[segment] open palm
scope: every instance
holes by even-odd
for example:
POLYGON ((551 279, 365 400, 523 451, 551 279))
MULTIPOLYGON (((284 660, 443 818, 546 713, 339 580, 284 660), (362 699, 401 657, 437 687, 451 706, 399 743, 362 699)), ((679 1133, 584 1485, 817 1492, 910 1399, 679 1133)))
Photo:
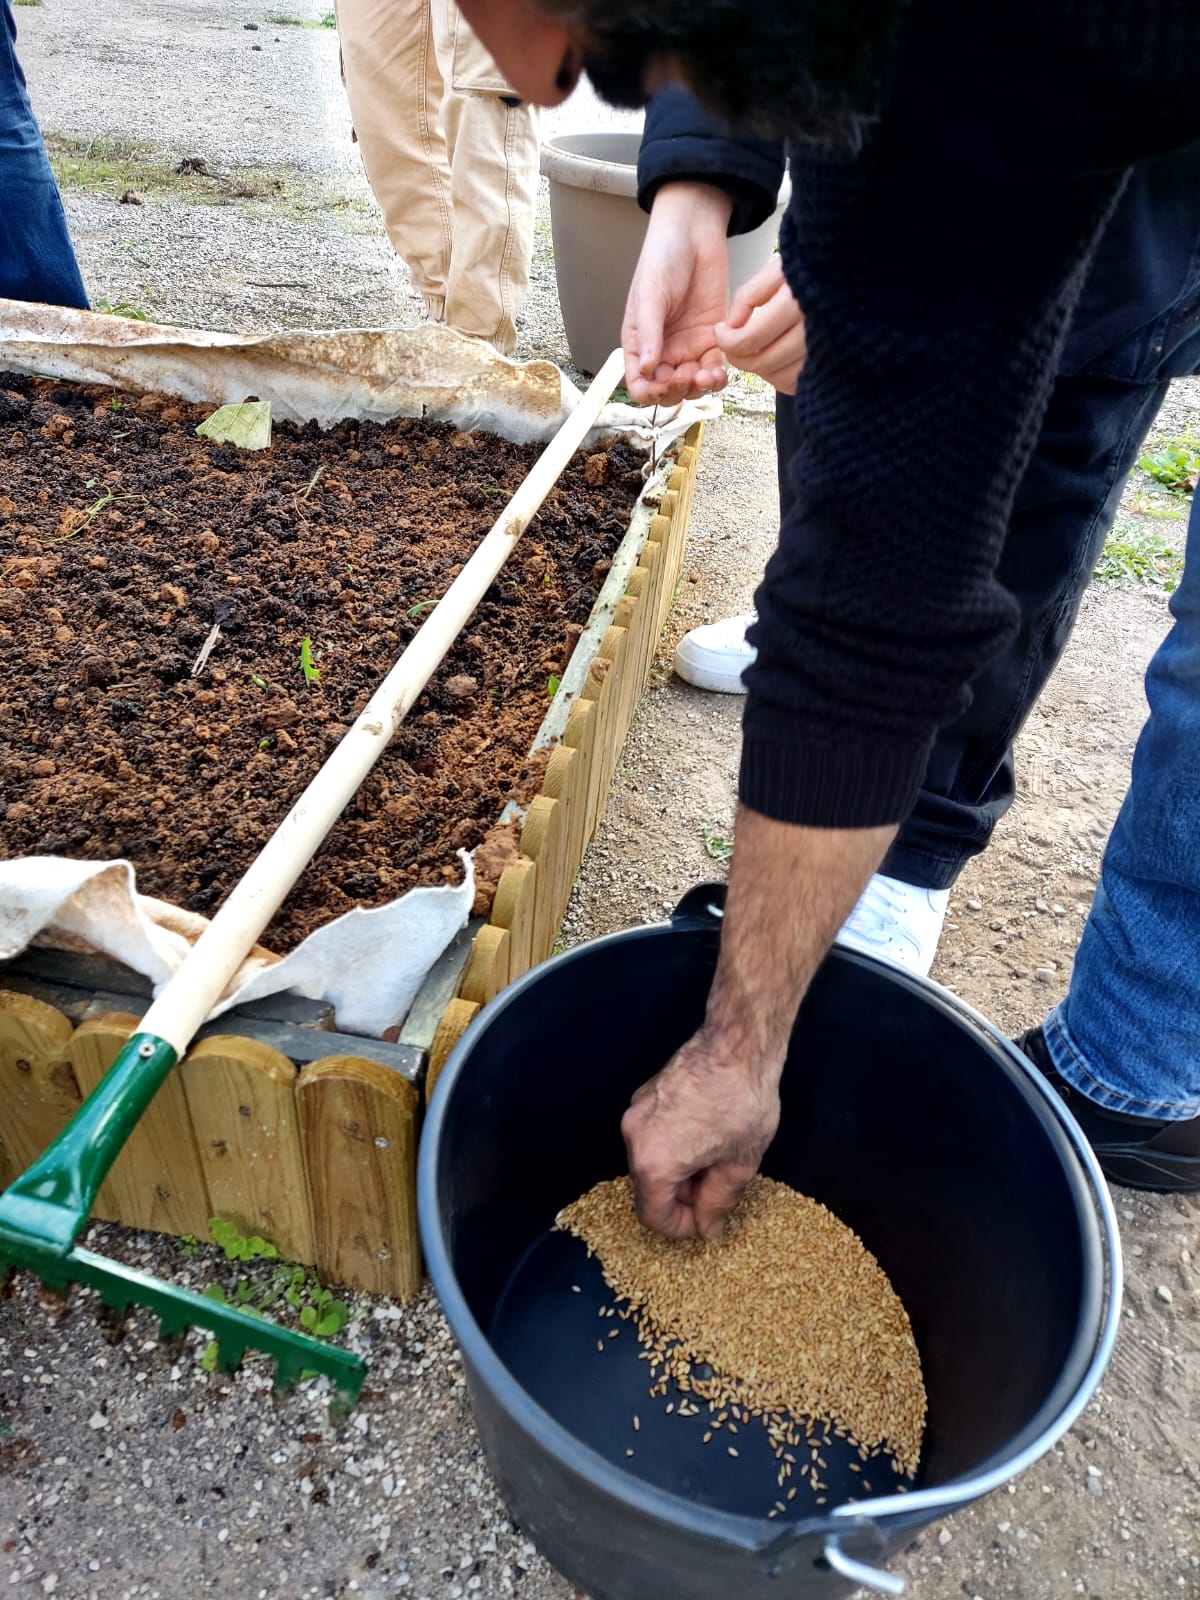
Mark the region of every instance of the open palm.
POLYGON ((681 227, 661 209, 661 197, 656 203, 627 304, 622 334, 628 392, 635 403, 671 403, 720 390, 726 381, 724 363, 714 329, 726 317, 729 305, 728 270, 724 220, 707 215, 692 218, 690 226, 681 227))

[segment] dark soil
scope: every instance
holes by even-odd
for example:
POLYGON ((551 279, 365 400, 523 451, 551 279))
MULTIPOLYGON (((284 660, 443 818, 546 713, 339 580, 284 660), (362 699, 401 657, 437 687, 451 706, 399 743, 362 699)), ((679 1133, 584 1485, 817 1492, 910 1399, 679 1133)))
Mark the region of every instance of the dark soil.
MULTIPOLYGON (((163 399, 0 374, 0 850, 8 856, 52 853, 86 859, 131 858, 142 891, 210 915, 264 843, 521 482, 539 450, 419 421, 275 427, 269 451, 251 453, 198 440, 193 431, 208 411, 163 399), (215 622, 222 634, 198 676, 192 668, 215 622), (306 639, 320 681, 309 681, 300 664, 306 639)), ((281 951, 352 905, 382 905, 413 884, 459 880, 454 850, 480 844, 507 802, 537 789, 528 751, 548 706, 548 678, 561 673, 624 533, 641 483, 640 460, 620 442, 598 457, 575 458, 399 733, 268 930, 264 942, 281 951)))

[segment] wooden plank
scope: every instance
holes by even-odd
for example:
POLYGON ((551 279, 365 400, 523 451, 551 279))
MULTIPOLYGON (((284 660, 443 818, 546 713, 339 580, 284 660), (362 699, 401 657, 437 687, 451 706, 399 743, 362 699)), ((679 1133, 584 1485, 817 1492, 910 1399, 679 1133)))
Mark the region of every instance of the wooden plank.
POLYGON ((599 776, 597 768, 598 757, 599 709, 596 702, 590 699, 580 699, 574 709, 564 734, 564 743, 576 750, 582 796, 582 842, 585 850, 593 837, 599 776))
POLYGON ((422 1276, 416 1213, 417 1118, 422 1098, 413 1083, 363 1057, 339 1056, 310 1064, 299 1076, 296 1092, 318 1272, 327 1281, 408 1300, 420 1290, 422 1276))
POLYGON ((81 1096, 66 1052, 74 1026, 60 1011, 36 998, 5 990, 0 993, 0 1131, 9 1164, 19 1172, 28 1167, 56 1137, 79 1106, 81 1096))
MULTIPOLYGON (((508 932, 510 938, 509 951, 509 982, 520 976, 533 964, 533 933, 537 870, 536 863, 530 859, 521 859, 505 869, 499 881, 492 908, 492 923, 508 932)), ((568 732, 575 721, 573 712, 568 732)))
MULTIPOLYGON (((209 1238, 208 1221, 213 1214, 180 1074, 172 1071, 139 1120, 114 1163, 107 1182, 115 1208, 115 1219, 127 1226, 172 1234, 209 1238)), ((88 1095, 98 1085, 131 1034, 136 1031, 140 1020, 130 1013, 109 1012, 82 1022, 70 1041, 68 1052, 81 1091, 88 1095)))
POLYGON ((608 779, 606 773, 606 757, 609 722, 609 699, 611 687, 608 681, 613 666, 610 658, 598 655, 590 665, 583 690, 583 698, 594 704, 593 731, 594 753, 589 775, 587 833, 589 839, 594 835, 604 808, 608 779))
POLYGON ((4 1142, 2 1131, 0 1134, 0 1192, 6 1190, 18 1175, 20 1170, 4 1142))
POLYGON ((508 930, 489 924, 480 929, 473 944, 471 954, 464 972, 459 992, 461 998, 484 1005, 508 984, 511 940, 508 930))
POLYGON ((586 798, 580 782, 584 770, 576 749, 560 745, 551 758, 543 783, 543 792, 558 802, 561 813, 560 825, 562 830, 561 847, 557 857, 557 871, 551 890, 553 904, 557 912, 557 923, 561 922, 582 857, 586 818, 586 798))
POLYGON ((521 851, 538 863, 532 946, 535 963, 545 959, 554 949, 562 914, 558 909, 556 887, 561 874, 564 813, 557 800, 540 793, 530 805, 521 835, 521 851))
POLYGON ((478 1005, 455 998, 447 1005, 430 1050, 425 1090, 427 1104, 431 1097, 438 1078, 450 1055, 468 1026, 480 1009, 478 1005))
POLYGON ((216 1035, 195 1044, 179 1068, 197 1147, 203 1164, 212 1215, 234 1223, 243 1235, 262 1235, 271 1241, 286 1260, 312 1264, 315 1250, 295 1099, 297 1069, 291 1060, 264 1043, 239 1036, 216 1035))
POLYGON ((603 788, 600 797, 600 815, 602 815, 616 767, 620 757, 627 727, 621 725, 621 695, 628 640, 627 630, 614 628, 608 630, 601 647, 601 655, 611 662, 610 681, 605 712, 606 718, 602 747, 603 788))

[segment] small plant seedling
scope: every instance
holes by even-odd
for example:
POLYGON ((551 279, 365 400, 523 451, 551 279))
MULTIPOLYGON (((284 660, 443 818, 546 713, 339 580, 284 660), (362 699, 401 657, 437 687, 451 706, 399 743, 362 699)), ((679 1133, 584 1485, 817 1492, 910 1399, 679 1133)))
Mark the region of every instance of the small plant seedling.
POLYGON ((306 636, 302 642, 300 652, 300 667, 307 685, 311 686, 320 684, 321 678, 320 669, 316 666, 310 637, 306 636))
POLYGON ((46 541, 47 543, 66 542, 85 530, 99 515, 111 505, 121 502, 145 500, 146 496, 135 494, 116 495, 110 491, 103 495, 84 511, 82 521, 67 533, 57 538, 46 541))
POLYGON ((548 572, 543 575, 543 587, 550 587, 552 580, 552 574, 548 572))
MULTIPOLYGON (((243 1235, 233 1223, 216 1217, 209 1222, 213 1239, 229 1261, 269 1261, 278 1263, 264 1280, 240 1279, 229 1292, 220 1284, 211 1284, 202 1291, 206 1297, 218 1303, 234 1306, 252 1316, 261 1317, 277 1312, 292 1311, 301 1328, 319 1338, 332 1338, 342 1331, 349 1318, 349 1306, 321 1283, 313 1269, 280 1260, 277 1248, 260 1235, 243 1235)), ((199 1364, 205 1372, 216 1372, 220 1362, 219 1342, 210 1339, 202 1353, 199 1364)))
POLYGON ((1187 437, 1168 441, 1159 450, 1148 452, 1139 458, 1137 464, 1141 470, 1174 493, 1186 494, 1194 492, 1200 479, 1200 444, 1187 437))
MULTIPOLYGON (((132 320, 147 322, 152 320, 148 312, 134 303, 123 301, 113 303, 101 297, 94 304, 94 309, 103 314, 117 316, 132 320)), ((18 0, 18 3, 30 3, 30 0, 18 0)))
POLYGON ((261 690, 265 692, 269 690, 269 685, 266 680, 256 674, 251 674, 252 682, 261 690))
POLYGON ((406 616, 411 620, 417 620, 425 611, 433 609, 439 603, 435 600, 428 600, 417 603, 406 611, 406 616))
POLYGON ((710 820, 702 825, 701 833, 706 855, 719 862, 726 862, 732 857, 734 846, 733 840, 727 832, 725 825, 716 820, 710 820))
POLYGON ((186 1258, 191 1258, 197 1256, 199 1249, 199 1242, 194 1235, 186 1234, 179 1237, 176 1242, 179 1253, 186 1258))
POLYGON ((243 1236, 233 1223, 214 1217, 210 1222, 210 1229, 214 1241, 222 1250, 228 1260, 278 1259, 278 1252, 275 1246, 260 1235, 243 1236))
POLYGON ((553 698, 556 694, 560 686, 561 680, 558 675, 552 674, 548 676, 546 683, 546 690, 548 697, 553 698))
POLYGON ((258 744, 258 749, 261 751, 270 749, 272 745, 271 737, 263 737, 258 744))
POLYGON ((1173 593, 1182 575, 1184 559, 1181 540, 1166 541, 1155 527, 1147 527, 1135 521, 1125 520, 1115 526, 1110 533, 1093 574, 1099 580, 1112 583, 1128 580, 1173 593))

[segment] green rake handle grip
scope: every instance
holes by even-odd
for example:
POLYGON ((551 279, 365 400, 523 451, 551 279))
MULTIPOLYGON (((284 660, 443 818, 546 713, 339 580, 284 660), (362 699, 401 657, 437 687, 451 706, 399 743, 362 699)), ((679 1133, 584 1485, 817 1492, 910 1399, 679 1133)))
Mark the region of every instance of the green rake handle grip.
POLYGON ((129 1039, 102 1080, 61 1133, 0 1198, 0 1260, 41 1272, 66 1256, 90 1214, 99 1189, 131 1132, 178 1059, 174 1047, 154 1034, 138 1033, 129 1039))

